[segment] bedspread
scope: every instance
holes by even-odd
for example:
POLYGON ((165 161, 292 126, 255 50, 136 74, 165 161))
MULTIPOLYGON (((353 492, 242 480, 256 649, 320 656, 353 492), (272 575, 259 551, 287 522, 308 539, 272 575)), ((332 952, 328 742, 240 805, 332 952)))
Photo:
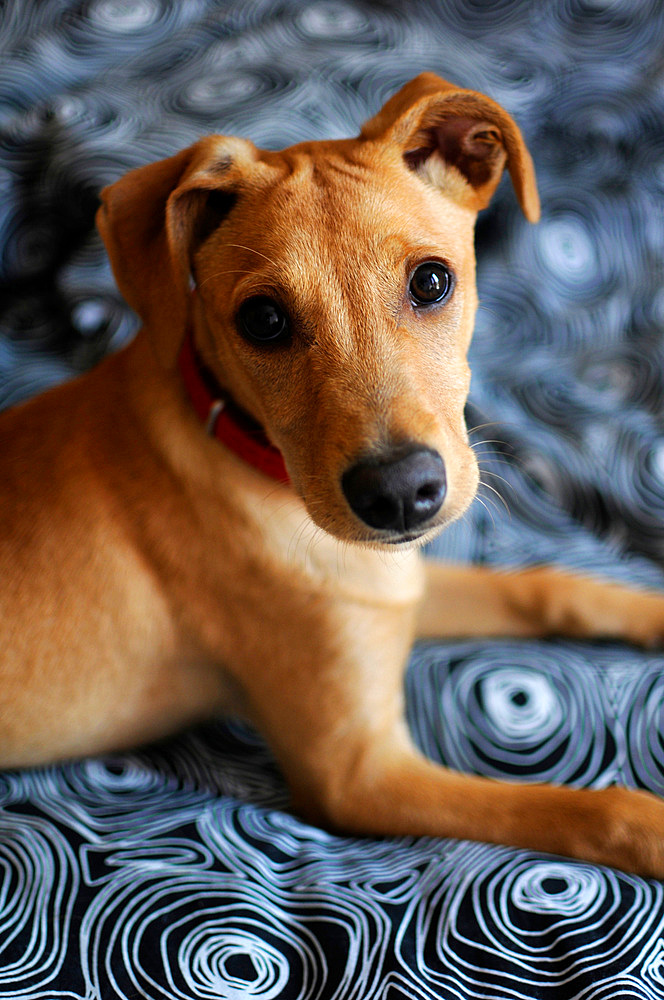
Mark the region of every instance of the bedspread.
MULTIPOLYGON (((664 9, 660 0, 317 0, 134 0, 5 0, 0 6, 0 405, 6 406, 85 369, 132 338, 137 321, 117 294, 93 220, 99 188, 133 166, 168 155, 210 130, 243 135, 270 149, 306 139, 351 135, 403 82, 425 69, 494 97, 518 120, 535 159, 544 210, 538 227, 524 222, 508 182, 477 223, 478 281, 481 302, 471 356, 473 380, 467 417, 483 468, 480 495, 467 516, 430 548, 440 557, 509 566, 546 562, 664 588, 664 335, 664 9)), ((530 852, 453 840, 336 837, 291 815, 287 791, 266 746, 240 722, 222 720, 136 752, 0 775, 0 997, 87 1000, 209 1000, 423 1000, 664 998, 664 897, 661 883, 530 852)), ((664 792, 664 656, 614 644, 560 640, 430 643, 414 650, 407 677, 408 719, 419 745, 433 758, 480 775, 598 787, 617 782, 664 792)))

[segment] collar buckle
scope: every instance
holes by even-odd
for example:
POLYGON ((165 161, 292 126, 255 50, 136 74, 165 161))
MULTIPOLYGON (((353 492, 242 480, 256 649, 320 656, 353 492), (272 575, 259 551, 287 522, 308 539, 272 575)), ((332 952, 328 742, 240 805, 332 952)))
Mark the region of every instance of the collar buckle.
POLYGON ((184 387, 192 406, 208 435, 218 440, 234 453, 265 475, 286 485, 290 481, 281 452, 269 441, 264 429, 230 397, 226 396, 196 352, 191 327, 189 327, 179 354, 178 363, 184 387))

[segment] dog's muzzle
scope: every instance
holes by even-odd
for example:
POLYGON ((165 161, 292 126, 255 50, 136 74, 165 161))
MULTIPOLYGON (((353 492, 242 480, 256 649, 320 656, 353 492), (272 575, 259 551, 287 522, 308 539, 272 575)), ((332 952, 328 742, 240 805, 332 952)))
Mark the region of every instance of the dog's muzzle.
POLYGON ((409 446, 395 449, 380 457, 361 460, 343 474, 341 482, 343 492, 352 511, 367 525, 375 529, 405 534, 424 527, 440 510, 446 494, 446 479, 444 461, 438 453, 428 448, 409 446))

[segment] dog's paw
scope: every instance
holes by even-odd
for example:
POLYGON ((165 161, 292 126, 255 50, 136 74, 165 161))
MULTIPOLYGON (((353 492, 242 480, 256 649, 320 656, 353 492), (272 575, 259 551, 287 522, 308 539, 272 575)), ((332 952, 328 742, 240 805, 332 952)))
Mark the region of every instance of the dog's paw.
POLYGON ((639 645, 649 649, 664 648, 664 594, 653 592, 635 592, 630 594, 628 610, 627 638, 639 645))
POLYGON ((568 588, 557 589, 549 594, 549 612, 552 616, 558 632, 584 638, 598 637, 624 640, 646 648, 664 648, 664 592, 642 590, 617 583, 579 578, 568 588))
POLYGON ((591 792, 597 811, 589 820, 585 833, 589 842, 588 858, 596 862, 649 878, 664 879, 664 801, 648 792, 616 787, 591 792), (594 823, 595 829, 589 828, 594 823))

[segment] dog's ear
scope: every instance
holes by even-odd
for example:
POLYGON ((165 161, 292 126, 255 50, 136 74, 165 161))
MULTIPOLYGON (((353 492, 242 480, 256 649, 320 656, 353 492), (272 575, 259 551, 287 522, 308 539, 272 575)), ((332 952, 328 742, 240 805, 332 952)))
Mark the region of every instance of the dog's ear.
POLYGON ((516 123, 496 102, 477 92, 456 87, 432 73, 423 73, 408 83, 390 99, 378 113, 363 126, 361 138, 392 144, 399 148, 407 165, 413 169, 421 168, 436 152, 447 163, 458 170, 469 186, 473 207, 478 210, 487 206, 507 164, 516 193, 525 216, 533 223, 539 219, 540 209, 532 161, 516 123))
POLYGON ((190 294, 192 256, 195 250, 231 208, 240 178, 258 154, 255 147, 246 140, 210 135, 170 158, 133 170, 101 192, 101 206, 97 215, 97 225, 107 248, 118 286, 129 305, 137 312, 149 329, 159 358, 169 368, 175 363, 188 319, 190 294))

